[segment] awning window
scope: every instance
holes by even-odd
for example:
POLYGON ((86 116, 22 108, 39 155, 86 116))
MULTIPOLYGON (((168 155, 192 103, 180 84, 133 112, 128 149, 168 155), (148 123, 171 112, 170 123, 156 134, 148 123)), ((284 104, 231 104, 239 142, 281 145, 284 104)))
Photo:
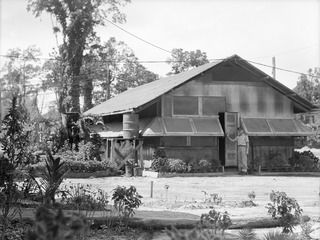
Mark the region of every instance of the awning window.
POLYGON ((248 119, 243 119, 243 123, 244 123, 247 129, 247 132, 254 133, 270 133, 271 131, 271 130, 268 124, 266 119, 246 118, 248 119))
POLYGON ((224 136, 223 131, 219 121, 217 118, 194 118, 193 121, 195 128, 195 134, 200 135, 202 134, 220 136, 224 136))
POLYGON ((314 134, 311 129, 303 125, 299 120, 291 119, 271 119, 249 118, 243 118, 242 121, 245 130, 249 136, 306 136, 314 134))
POLYGON ((217 118, 162 118, 158 117, 153 120, 142 132, 142 136, 182 136, 180 135, 189 136, 223 136, 224 132, 223 131, 219 121, 217 118))
POLYGON ((154 118, 148 126, 143 130, 142 131, 142 135, 145 136, 162 136, 164 135, 164 131, 162 122, 161 118, 154 118))
POLYGON ((274 131, 275 132, 282 132, 286 133, 286 132, 290 133, 299 132, 299 131, 296 127, 294 123, 293 119, 268 119, 268 122, 270 126, 274 131))
POLYGON ((164 121, 165 129, 167 133, 187 133, 192 134, 193 132, 189 118, 164 118, 163 121, 164 121))

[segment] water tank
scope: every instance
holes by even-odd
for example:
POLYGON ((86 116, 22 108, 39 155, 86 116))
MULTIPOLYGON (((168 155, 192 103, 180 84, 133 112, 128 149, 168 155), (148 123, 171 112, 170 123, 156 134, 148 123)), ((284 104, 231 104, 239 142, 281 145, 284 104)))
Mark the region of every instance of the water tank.
POLYGON ((138 138, 139 134, 139 116, 138 114, 130 113, 127 113, 123 114, 123 138, 129 139, 132 138, 138 138))

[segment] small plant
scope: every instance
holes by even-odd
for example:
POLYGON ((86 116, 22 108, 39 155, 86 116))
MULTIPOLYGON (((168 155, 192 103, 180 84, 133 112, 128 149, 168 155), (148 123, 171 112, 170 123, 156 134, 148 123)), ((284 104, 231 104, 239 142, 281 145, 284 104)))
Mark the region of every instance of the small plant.
POLYGON ((214 209, 211 209, 208 214, 202 214, 200 218, 200 221, 201 225, 207 226, 211 227, 215 235, 217 232, 217 230, 221 230, 222 231, 222 235, 224 235, 224 231, 230 227, 232 223, 231 219, 227 211, 223 212, 224 213, 219 212, 214 209))
POLYGON ((165 153, 164 150, 160 149, 156 150, 153 156, 152 164, 151 165, 151 169, 157 172, 164 172, 168 171, 169 168, 168 163, 168 158, 167 158, 165 153))
POLYGON ((50 150, 47 150, 47 156, 46 160, 45 169, 43 170, 40 182, 42 186, 44 194, 44 198, 43 200, 45 204, 48 204, 55 203, 55 196, 57 192, 59 187, 63 180, 68 170, 65 166, 64 162, 61 162, 59 156, 58 158, 54 158, 51 153, 50 150))
POLYGON ((170 172, 173 172, 182 173, 187 171, 187 166, 185 162, 183 160, 179 159, 169 159, 167 160, 168 162, 168 168, 170 172))
POLYGON ((310 235, 318 228, 314 228, 313 224, 308 222, 302 222, 300 226, 301 226, 301 231, 300 235, 301 239, 306 240, 311 240, 315 239, 310 235))
POLYGON ((127 217, 131 217, 135 214, 134 209, 137 209, 141 204, 141 200, 142 196, 138 194, 135 187, 133 186, 129 186, 131 187, 127 188, 123 186, 117 186, 113 191, 112 199, 114 202, 114 206, 118 211, 120 216, 127 218, 127 217))
POLYGON ((210 162, 207 160, 203 159, 201 160, 200 160, 198 164, 199 164, 200 168, 201 173, 202 172, 206 172, 210 171, 211 167, 212 167, 210 162))
POLYGON ((294 235, 290 235, 282 232, 283 233, 276 231, 272 231, 274 232, 269 232, 265 234, 264 235, 263 240, 303 240, 298 238, 294 235))
POLYGON ((248 193, 248 196, 249 200, 242 201, 242 205, 245 207, 248 207, 257 206, 256 202, 255 204, 254 202, 256 195, 254 191, 252 191, 248 193))
POLYGON ((288 197, 286 193, 277 191, 278 192, 272 191, 270 195, 271 204, 270 202, 266 207, 268 209, 268 213, 275 219, 279 219, 280 223, 283 228, 283 233, 288 233, 293 231, 294 226, 296 222, 301 216, 303 211, 300 207, 296 200, 293 198, 288 197))
POLYGON ((70 209, 77 210, 80 212, 85 211, 85 217, 92 217, 95 211, 102 211, 105 213, 109 212, 108 205, 108 195, 103 190, 99 189, 96 190, 92 188, 92 186, 88 184, 87 185, 79 184, 73 184, 69 185, 66 185, 61 191, 62 194, 61 203, 63 203, 67 209, 72 208, 70 209))
POLYGON ((42 206, 38 208, 35 217, 35 224, 32 230, 28 231, 26 238, 28 240, 65 240, 82 239, 86 233, 88 224, 83 216, 76 214, 66 216, 61 209, 57 211, 52 210, 42 206))
POLYGON ((223 212, 225 213, 220 214, 219 223, 218 221, 219 225, 219 226, 222 231, 222 236, 224 236, 224 234, 225 230, 229 228, 231 226, 232 222, 230 217, 227 211, 223 212))
POLYGON ((249 200, 253 202, 255 199, 256 195, 254 191, 252 191, 248 193, 248 198, 251 199, 249 200))
POLYGON ((222 203, 222 198, 223 197, 219 196, 219 194, 215 193, 211 193, 211 194, 205 191, 201 191, 204 193, 204 202, 207 203, 212 203, 218 205, 222 203))
POLYGON ((219 212, 214 209, 212 210, 210 210, 208 214, 202 214, 200 218, 200 223, 203 225, 207 225, 211 226, 214 231, 215 235, 217 233, 217 229, 219 228, 218 222, 220 218, 220 212, 219 212))
POLYGON ((241 229, 238 234, 238 240, 258 240, 257 234, 251 229, 241 229))

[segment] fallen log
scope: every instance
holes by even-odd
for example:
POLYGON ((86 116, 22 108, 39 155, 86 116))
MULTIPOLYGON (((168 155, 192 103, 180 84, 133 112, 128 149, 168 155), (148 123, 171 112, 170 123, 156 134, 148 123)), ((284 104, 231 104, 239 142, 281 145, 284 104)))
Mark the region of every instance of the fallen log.
MULTIPOLYGON (((131 218, 125 219, 117 217, 110 217, 106 218, 95 218, 91 219, 93 223, 92 228, 98 228, 103 225, 107 225, 111 227, 117 225, 121 222, 126 224, 130 227, 135 228, 140 228, 148 230, 160 230, 173 227, 180 229, 191 229, 200 226, 200 221, 191 219, 155 219, 131 218)), ((280 221, 270 218, 265 217, 263 218, 251 219, 233 220, 233 222, 229 229, 262 228, 270 228, 281 227, 280 221)), ((306 216, 302 216, 301 220, 305 222, 309 221, 310 217, 306 216)), ((299 224, 299 220, 297 220, 295 224, 299 224)))

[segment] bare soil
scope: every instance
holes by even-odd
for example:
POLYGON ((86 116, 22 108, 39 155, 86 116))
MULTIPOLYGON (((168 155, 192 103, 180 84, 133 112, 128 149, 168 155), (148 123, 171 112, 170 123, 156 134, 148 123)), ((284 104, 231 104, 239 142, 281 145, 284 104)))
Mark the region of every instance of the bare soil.
MULTIPOLYGON (((185 177, 163 178, 137 177, 115 177, 83 179, 69 179, 64 182, 65 184, 72 183, 90 184, 94 187, 104 189, 111 197, 113 188, 119 185, 124 186, 134 185, 139 193, 143 196, 142 205, 136 213, 136 217, 158 219, 199 219, 202 213, 208 213, 211 206, 220 211, 228 211, 232 220, 254 220, 263 217, 270 217, 267 212, 266 206, 269 201, 269 195, 272 190, 286 192, 288 196, 296 199, 303 210, 303 215, 309 216, 316 225, 319 226, 320 216, 320 177, 296 177, 292 176, 288 177, 272 176, 245 176, 235 175, 233 176, 205 177, 185 177), (208 200, 211 194, 216 194, 222 198, 222 202, 218 204, 208 200), (246 203, 249 201, 248 193, 254 191, 256 196, 254 200, 256 207, 246 203), (153 196, 151 199, 151 182, 153 182, 153 196)), ((153 234, 152 239, 166 239, 164 234, 160 232, 153 234)), ((257 231, 260 236, 271 229, 260 229, 257 231)), ((229 233, 236 233, 236 230, 230 230, 229 233)))
MULTIPOLYGON (((69 179, 65 181, 66 184, 71 183, 91 184, 92 186, 103 189, 111 195, 114 188, 119 185, 124 186, 134 185, 139 193, 143 196, 142 200, 143 204, 138 210, 173 211, 184 212, 200 216, 203 213, 207 213, 210 206, 212 205, 216 208, 230 213, 232 218, 251 218, 268 216, 265 206, 269 201, 269 195, 272 190, 286 192, 289 197, 295 198, 303 209, 305 214, 313 218, 320 218, 320 177, 285 177, 263 176, 236 176, 218 177, 190 177, 160 178, 138 177, 114 177, 102 178, 80 179, 69 179), (207 203, 211 193, 223 198, 221 204, 213 204, 207 203), (247 206, 243 203, 249 200, 248 193, 254 191, 256 195, 254 202, 257 206, 247 206), (151 199, 151 182, 153 182, 153 196, 151 199), (205 191, 207 194, 205 202, 205 191)), ((160 211, 158 216, 161 217, 160 211)))

